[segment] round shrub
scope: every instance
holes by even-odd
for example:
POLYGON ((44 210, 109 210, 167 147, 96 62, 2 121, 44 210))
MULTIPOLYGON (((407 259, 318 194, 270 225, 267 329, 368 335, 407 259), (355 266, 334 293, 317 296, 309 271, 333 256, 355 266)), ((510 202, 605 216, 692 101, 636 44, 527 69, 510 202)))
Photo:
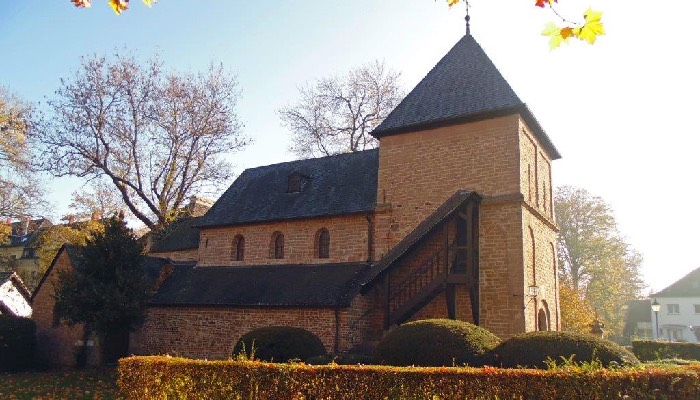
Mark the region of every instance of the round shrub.
POLYGON ((255 329, 245 334, 239 339, 234 348, 233 357, 243 354, 248 358, 266 361, 285 362, 296 359, 304 360, 314 356, 325 355, 326 351, 324 345, 316 335, 309 331, 301 328, 282 326, 272 326, 255 329))
POLYGON ((610 341, 598 338, 591 335, 565 332, 543 331, 541 332, 531 332, 517 335, 505 341, 493 350, 494 360, 503 367, 507 368, 522 367, 547 369, 547 362, 554 362, 559 365, 566 364, 570 360, 576 363, 600 362, 605 367, 612 365, 634 365, 639 364, 639 360, 628 350, 610 341))
POLYGON ((382 364, 398 366, 441 366, 464 365, 479 366, 484 364, 486 354, 500 343, 500 339, 485 329, 466 322, 446 319, 431 319, 416 321, 404 324, 391 331, 382 339, 377 348, 377 359, 382 364))

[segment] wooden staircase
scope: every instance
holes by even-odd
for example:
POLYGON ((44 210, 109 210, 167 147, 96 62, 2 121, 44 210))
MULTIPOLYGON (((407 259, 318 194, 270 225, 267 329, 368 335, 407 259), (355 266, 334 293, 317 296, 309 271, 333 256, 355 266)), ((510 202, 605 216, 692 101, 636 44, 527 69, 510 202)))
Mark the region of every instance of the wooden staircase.
POLYGON ((448 270, 444 253, 444 249, 439 249, 423 263, 419 267, 415 269, 397 285, 392 285, 389 290, 388 313, 388 325, 399 324, 407 320, 444 290, 447 280, 447 274, 448 270))

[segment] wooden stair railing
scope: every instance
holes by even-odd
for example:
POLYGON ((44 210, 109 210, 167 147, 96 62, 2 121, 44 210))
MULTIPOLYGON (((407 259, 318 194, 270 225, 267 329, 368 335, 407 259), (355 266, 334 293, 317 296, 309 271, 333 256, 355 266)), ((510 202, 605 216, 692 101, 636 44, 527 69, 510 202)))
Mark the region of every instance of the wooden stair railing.
POLYGON ((398 284, 391 287, 388 300, 388 321, 389 325, 400 323, 404 321, 434 298, 444 287, 447 275, 447 267, 445 264, 444 249, 439 249, 422 264, 412 272, 398 284))

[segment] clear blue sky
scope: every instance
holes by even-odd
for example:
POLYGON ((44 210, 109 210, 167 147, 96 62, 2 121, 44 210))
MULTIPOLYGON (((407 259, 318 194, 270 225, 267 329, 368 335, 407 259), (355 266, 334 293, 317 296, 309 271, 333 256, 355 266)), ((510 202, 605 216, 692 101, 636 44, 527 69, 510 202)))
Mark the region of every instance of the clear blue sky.
MULTIPOLYGON (((621 230, 645 258, 643 272, 650 287, 657 291, 700 265, 700 257, 694 249, 700 240, 700 212, 696 203, 700 197, 698 149, 700 142, 696 118, 700 82, 696 35, 700 4, 697 0, 677 0, 672 6, 636 0, 586 1, 562 0, 562 12, 574 19, 588 4, 603 11, 608 33, 594 46, 575 43, 551 53, 539 31, 553 16, 532 6, 533 0, 472 0, 472 32, 522 99, 529 105, 565 158, 554 163, 554 183, 580 185, 609 202, 615 210, 621 230)), ((287 151, 289 133, 280 124, 275 110, 295 100, 298 86, 317 78, 342 72, 378 58, 402 73, 402 83, 409 91, 464 33, 463 5, 448 10, 443 0, 275 1, 266 2, 162 0, 150 9, 134 0, 129 10, 117 18, 104 0, 95 0, 92 9, 75 9, 68 0, 0 0, 0 85, 35 103, 54 93, 61 77, 68 77, 77 69, 82 55, 110 53, 125 47, 144 59, 158 52, 168 68, 196 71, 218 61, 239 76, 241 95, 238 111, 246 133, 256 141, 244 154, 235 155, 236 170, 293 159, 287 151)), ((64 213, 71 192, 79 188, 79 180, 52 180, 56 217, 64 213)))

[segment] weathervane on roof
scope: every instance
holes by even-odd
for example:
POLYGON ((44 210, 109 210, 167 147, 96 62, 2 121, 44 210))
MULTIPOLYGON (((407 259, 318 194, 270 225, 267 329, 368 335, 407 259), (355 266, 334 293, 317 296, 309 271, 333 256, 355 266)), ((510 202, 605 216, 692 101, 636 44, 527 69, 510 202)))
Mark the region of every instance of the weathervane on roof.
POLYGON ((469 10, 470 6, 469 4, 469 0, 465 0, 466 8, 466 14, 465 18, 466 24, 466 34, 469 35, 470 35, 470 19, 469 10))

